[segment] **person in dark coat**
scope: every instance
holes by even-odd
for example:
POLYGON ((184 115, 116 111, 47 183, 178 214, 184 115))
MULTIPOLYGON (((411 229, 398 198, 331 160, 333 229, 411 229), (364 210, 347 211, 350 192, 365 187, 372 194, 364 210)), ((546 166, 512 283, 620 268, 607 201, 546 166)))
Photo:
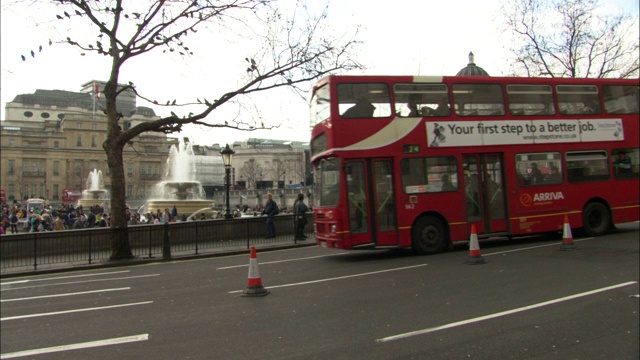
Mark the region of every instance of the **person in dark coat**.
POLYGON ((307 206, 304 202, 304 196, 301 192, 298 196, 293 208, 294 213, 295 233, 295 240, 304 240, 308 237, 304 235, 304 231, 307 221, 306 214, 309 210, 307 206))
POLYGON ((274 223, 274 218, 279 212, 278 206, 272 198, 272 194, 268 192, 267 197, 267 201, 265 204, 264 211, 263 209, 262 214, 267 216, 266 225, 267 229, 267 233, 266 238, 274 238, 276 234, 276 231, 274 223))

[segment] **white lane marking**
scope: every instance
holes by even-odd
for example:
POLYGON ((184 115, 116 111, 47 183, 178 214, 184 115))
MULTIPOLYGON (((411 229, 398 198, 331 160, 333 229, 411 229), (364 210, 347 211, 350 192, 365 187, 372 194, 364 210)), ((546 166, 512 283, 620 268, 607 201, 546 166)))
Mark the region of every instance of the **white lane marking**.
POLYGON ((8 285, 20 283, 43 281, 55 280, 81 277, 98 276, 109 275, 121 273, 127 273, 131 270, 127 270, 125 271, 119 271, 111 272, 97 273, 85 274, 65 276, 44 278, 30 279, 21 280, 5 282, 0 283, 3 287, 4 285, 8 285))
POLYGON ((124 307, 141 305, 153 303, 153 301, 147 301, 143 302, 133 303, 113 305, 101 307, 87 308, 70 310, 54 312, 34 314, 22 315, 0 318, 0 321, 5 321, 22 319, 29 318, 58 315, 73 313, 91 311, 104 310, 108 309, 124 307))
MULTIPOLYGON (((553 246, 558 246, 561 244, 555 243, 551 244, 549 244, 534 246, 509 250, 494 252, 486 254, 483 254, 483 256, 488 256, 502 254, 521 251, 553 246)), ((577 240, 574 240, 574 242, 584 241, 589 240, 596 239, 592 237, 590 238, 585 238, 577 240)))
MULTIPOLYGON (((404 270, 421 267, 427 266, 429 264, 421 264, 417 265, 399 268, 390 269, 371 272, 356 274, 342 276, 338 277, 322 279, 302 282, 272 286, 269 286, 269 289, 288 287, 295 286, 312 284, 316 283, 332 281, 345 279, 364 276, 396 271, 404 270)), ((237 290, 233 291, 229 291, 228 294, 239 293, 244 290, 237 290)))
MULTIPOLYGON (((326 257, 344 255, 349 253, 336 253, 338 254, 324 255, 316 256, 300 258, 291 259, 274 261, 268 262, 260 262, 260 264, 274 264, 287 262, 298 261, 306 260, 310 259, 326 257)), ((222 270, 236 268, 245 267, 249 267, 249 263, 244 265, 238 265, 223 267, 217 268, 217 270, 222 270)))
POLYGON ((94 282, 110 281, 121 280, 126 280, 131 279, 149 277, 158 276, 161 274, 152 274, 148 275, 144 275, 125 277, 105 279, 98 279, 79 281, 48 284, 28 286, 18 287, 13 288, 9 289, 3 289, 0 291, 7 291, 34 288, 50 286, 65 285, 85 283, 94 282))
POLYGON ((470 324, 482 321, 496 318, 542 307, 566 301, 599 293, 635 284, 638 283, 635 281, 632 281, 623 283, 572 295, 523 307, 483 316, 434 327, 396 335, 374 340, 377 342, 383 343, 426 334, 442 330, 470 324))
POLYGON ((130 290, 130 287, 123 287, 125 288, 120 288, 106 289, 89 291, 69 293, 58 294, 29 297, 24 298, 6 299, 0 300, 1 303, 8 302, 31 300, 48 298, 61 297, 79 295, 89 294, 94 293, 117 291, 130 290))
POLYGON ((140 334, 131 336, 116 338, 94 341, 72 344, 51 347, 36 349, 22 351, 10 353, 0 354, 0 359, 9 359, 21 357, 38 355, 57 352, 90 348, 111 345, 121 344, 148 340, 150 334, 140 334))

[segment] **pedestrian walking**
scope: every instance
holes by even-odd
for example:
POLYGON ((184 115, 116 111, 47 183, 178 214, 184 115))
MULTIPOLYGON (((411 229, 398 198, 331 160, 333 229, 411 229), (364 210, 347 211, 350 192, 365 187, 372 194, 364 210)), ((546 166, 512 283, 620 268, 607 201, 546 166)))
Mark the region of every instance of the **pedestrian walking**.
POLYGON ((11 232, 12 234, 17 233, 15 234, 19 233, 18 228, 18 224, 19 220, 17 215, 15 211, 14 211, 10 218, 10 224, 11 232))
POLYGON ((304 202, 304 196, 301 192, 298 196, 293 208, 294 212, 295 240, 304 240, 308 238, 304 234, 304 230, 307 222, 306 214, 309 210, 307 206, 304 202))
POLYGON ((267 215, 266 226, 267 234, 266 239, 274 238, 276 234, 276 231, 274 223, 274 217, 280 212, 276 203, 272 198, 272 194, 268 192, 267 197, 267 201, 265 204, 264 210, 262 212, 263 215, 267 215))

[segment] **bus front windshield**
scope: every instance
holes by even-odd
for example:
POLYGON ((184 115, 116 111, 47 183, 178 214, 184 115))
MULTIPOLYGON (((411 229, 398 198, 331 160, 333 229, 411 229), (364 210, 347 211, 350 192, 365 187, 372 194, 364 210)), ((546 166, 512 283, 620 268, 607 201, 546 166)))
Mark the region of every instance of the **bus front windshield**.
POLYGON ((317 89, 313 96, 311 100, 310 114, 311 126, 312 128, 317 124, 329 118, 330 114, 330 98, 329 85, 325 83, 325 85, 317 89))
POLYGON ((315 198, 316 200, 316 206, 322 207, 323 206, 333 206, 337 205, 340 197, 340 160, 336 158, 331 158, 327 159, 323 159, 316 165, 315 178, 316 189, 318 193, 315 198))

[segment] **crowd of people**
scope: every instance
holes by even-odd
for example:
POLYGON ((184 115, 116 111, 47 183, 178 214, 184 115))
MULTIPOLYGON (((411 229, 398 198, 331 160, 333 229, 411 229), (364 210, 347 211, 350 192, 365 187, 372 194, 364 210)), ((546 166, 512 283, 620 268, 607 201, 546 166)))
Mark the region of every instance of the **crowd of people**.
MULTIPOLYGON (((0 234, 16 234, 22 232, 35 232, 68 230, 110 226, 110 217, 108 205, 95 205, 85 210, 82 205, 77 206, 64 203, 54 207, 48 205, 43 208, 27 208, 26 204, 16 201, 12 204, 3 204, 0 213, 0 234)), ((135 209, 130 209, 127 205, 125 217, 128 225, 149 224, 161 224, 173 222, 206 220, 223 218, 223 212, 215 212, 213 216, 207 217, 205 213, 188 218, 186 214, 179 215, 176 206, 172 208, 159 209, 155 211, 148 211, 142 214, 135 209)), ((231 210, 233 217, 266 215, 264 206, 260 205, 253 207, 246 205, 240 205, 231 210)), ((291 214, 292 210, 286 207, 281 208, 276 205, 277 213, 291 214)), ((275 214, 271 209, 269 214, 275 214)))
POLYGON ((85 210, 82 205, 76 207, 72 204, 61 204, 57 207, 47 206, 43 208, 27 208, 26 204, 22 204, 16 201, 12 204, 3 204, 0 216, 0 220, 2 224, 0 232, 13 234, 22 231, 34 232, 51 231, 58 231, 70 229, 76 229, 96 227, 109 227, 109 216, 104 206, 97 205, 85 210))

